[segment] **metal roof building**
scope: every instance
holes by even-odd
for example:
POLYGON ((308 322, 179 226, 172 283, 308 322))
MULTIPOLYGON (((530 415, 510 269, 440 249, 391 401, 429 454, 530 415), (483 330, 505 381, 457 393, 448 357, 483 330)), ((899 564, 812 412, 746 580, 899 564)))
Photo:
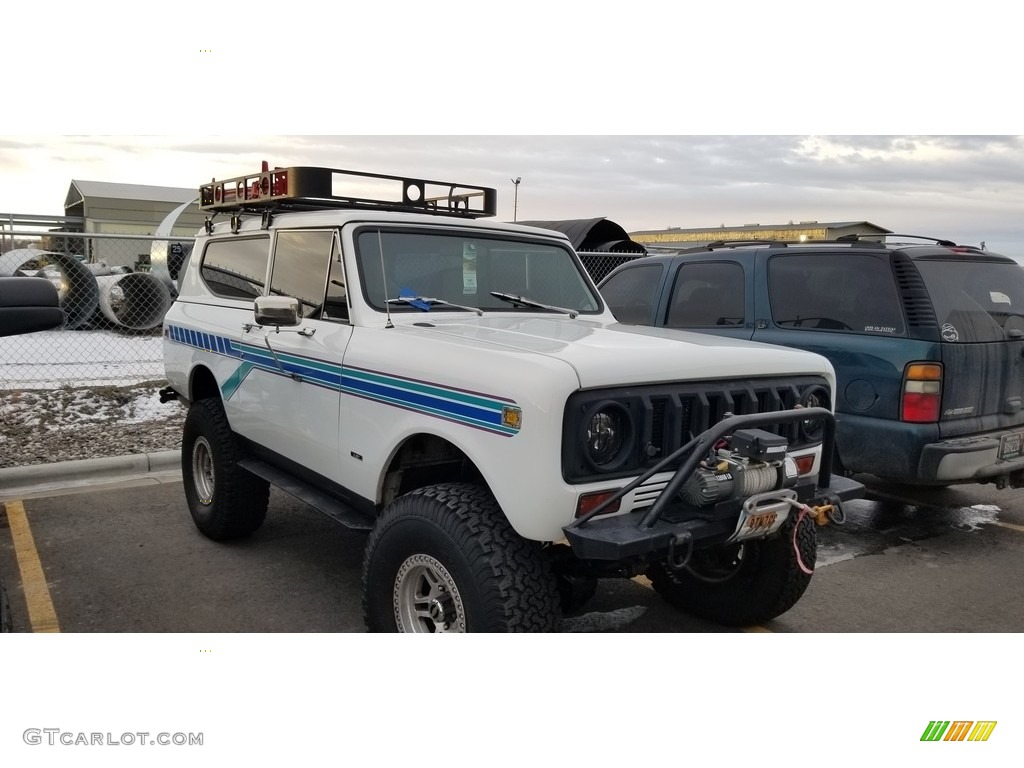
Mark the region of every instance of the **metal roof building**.
MULTIPOLYGON (((82 217, 85 232, 152 235, 166 216, 177 207, 198 198, 198 189, 179 188, 82 180, 72 180, 64 204, 66 216, 82 217)), ((178 219, 172 234, 191 238, 202 227, 205 217, 197 205, 189 208, 178 219)))
MULTIPOLYGON (((76 231, 99 235, 155 235, 158 227, 170 213, 184 204, 197 200, 198 190, 194 189, 82 180, 72 180, 64 203, 65 215, 81 222, 76 231)), ((146 240, 116 240, 89 238, 87 256, 90 261, 102 261, 111 266, 123 266, 136 267, 149 262, 153 244, 146 240)), ((196 204, 188 207, 180 214, 171 232, 172 236, 191 239, 202 227, 206 217, 196 204)))
POLYGON ((741 226, 691 229, 675 228, 634 232, 629 235, 635 242, 648 246, 671 248, 697 246, 719 241, 752 240, 787 241, 810 240, 833 240, 844 235, 855 234, 867 239, 876 238, 881 240, 892 231, 866 221, 828 222, 804 221, 780 225, 770 225, 750 224, 741 226))

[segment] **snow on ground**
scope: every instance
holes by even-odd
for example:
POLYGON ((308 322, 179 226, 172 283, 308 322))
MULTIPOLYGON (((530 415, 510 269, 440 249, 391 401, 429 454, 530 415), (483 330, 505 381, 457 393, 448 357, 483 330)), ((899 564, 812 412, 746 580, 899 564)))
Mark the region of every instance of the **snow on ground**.
POLYGON ((175 403, 160 404, 158 390, 165 385, 161 337, 157 335, 130 335, 104 330, 72 331, 49 331, 10 337, 0 337, 0 467, 174 449, 179 446, 183 408, 175 403))
POLYGON ((0 390, 49 389, 58 386, 80 387, 133 385, 148 381, 160 381, 164 378, 161 336, 131 336, 103 330, 85 331, 50 331, 0 338, 0 390))

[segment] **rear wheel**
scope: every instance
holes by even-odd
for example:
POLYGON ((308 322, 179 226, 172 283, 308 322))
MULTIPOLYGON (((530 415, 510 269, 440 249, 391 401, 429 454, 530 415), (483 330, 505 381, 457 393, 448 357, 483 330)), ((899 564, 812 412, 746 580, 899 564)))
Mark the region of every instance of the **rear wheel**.
POLYGON ((264 521, 269 499, 269 484, 238 466, 241 454, 219 399, 203 399, 191 405, 185 421, 182 450, 182 465, 184 489, 190 512, 197 528, 209 538, 220 541, 247 536, 259 528, 264 521))
POLYGON ((816 534, 813 519, 804 516, 798 524, 796 517, 787 522, 775 538, 696 551, 687 566, 676 571, 663 562, 652 565, 647 574, 654 588, 668 603, 682 611, 728 626, 745 626, 770 620, 790 609, 801 597, 809 584, 816 557, 816 534))
POLYGON ((475 485, 455 483, 421 488, 397 499, 382 514, 368 540, 363 567, 363 600, 367 627, 372 631, 429 632, 470 632, 554 631, 560 628, 559 598, 554 579, 538 544, 524 539, 514 532, 488 489, 475 485))

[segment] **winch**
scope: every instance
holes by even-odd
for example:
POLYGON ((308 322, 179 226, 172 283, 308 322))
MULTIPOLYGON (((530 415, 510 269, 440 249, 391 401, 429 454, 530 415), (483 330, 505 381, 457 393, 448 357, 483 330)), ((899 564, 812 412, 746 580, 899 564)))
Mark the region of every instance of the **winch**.
POLYGON ((680 489, 679 496, 686 503, 695 507, 704 507, 732 499, 743 498, 794 486, 799 475, 796 463, 788 453, 788 442, 785 438, 767 431, 755 428, 738 430, 728 439, 723 440, 695 470, 691 477, 680 489))

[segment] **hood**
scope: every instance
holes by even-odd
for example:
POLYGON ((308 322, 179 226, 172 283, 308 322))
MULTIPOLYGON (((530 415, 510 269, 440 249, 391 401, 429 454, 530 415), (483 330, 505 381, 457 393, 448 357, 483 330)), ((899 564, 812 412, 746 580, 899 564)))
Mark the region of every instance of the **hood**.
POLYGON ((542 355, 562 360, 574 369, 582 388, 590 388, 687 380, 735 378, 747 379, 771 376, 809 374, 826 376, 834 385, 834 371, 828 360, 817 354, 790 348, 670 329, 610 324, 565 317, 517 317, 493 316, 477 318, 432 318, 430 322, 403 326, 418 333, 458 338, 471 343, 542 355))

